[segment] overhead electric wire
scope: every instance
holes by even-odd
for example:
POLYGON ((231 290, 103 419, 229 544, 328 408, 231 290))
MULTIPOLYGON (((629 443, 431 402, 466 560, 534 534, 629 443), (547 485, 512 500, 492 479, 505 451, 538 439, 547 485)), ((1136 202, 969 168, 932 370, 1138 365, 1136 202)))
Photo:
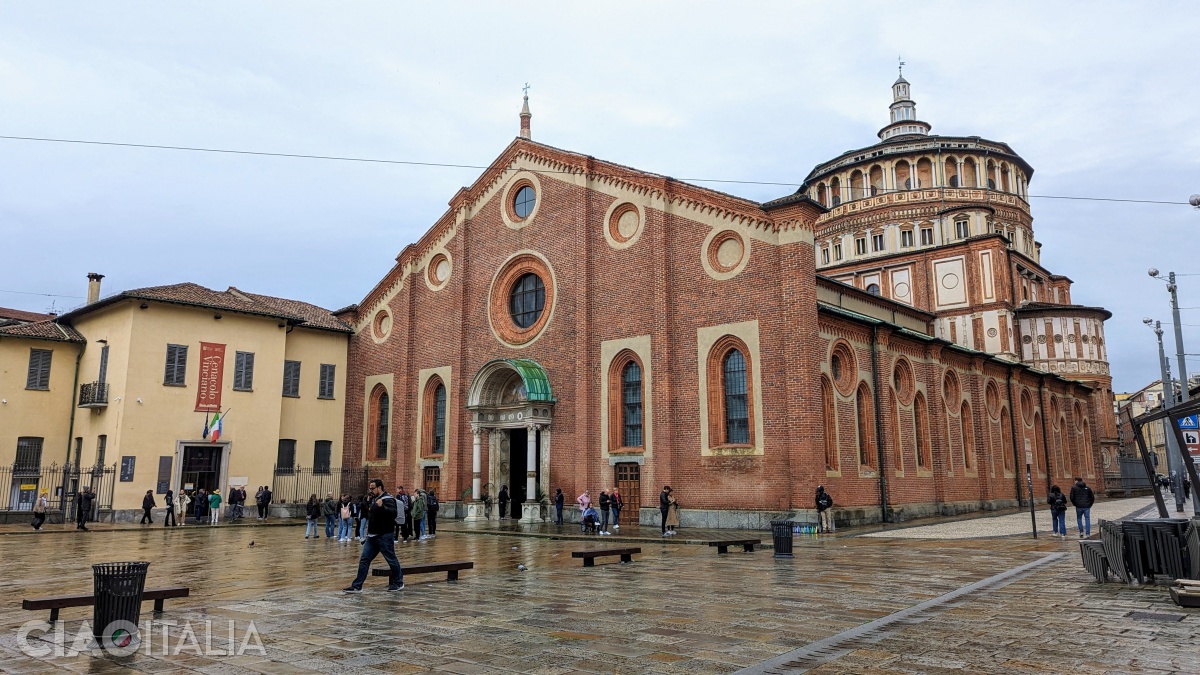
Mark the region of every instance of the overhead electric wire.
POLYGON ((18 294, 51 297, 56 297, 77 299, 81 299, 85 296, 62 295, 47 293, 40 293, 23 291, 5 290, 0 289, 0 293, 18 294))
MULTIPOLYGON (((417 166, 487 170, 497 165, 483 165, 370 158, 258 151, 199 147, 54 138, 0 135, 0 139, 9 140, 135 148, 286 158, 417 166)), ((1191 205, 1185 201, 1148 200, 1078 196, 1044 195, 1027 195, 1032 198, 1173 205, 1191 205)), ((684 177, 675 179, 686 182, 767 185, 790 187, 800 187, 804 183, 684 177)), ((533 173, 550 174, 573 174, 577 171, 537 169, 533 173)), ((590 175, 618 177, 622 174, 606 174, 594 172, 590 175)))

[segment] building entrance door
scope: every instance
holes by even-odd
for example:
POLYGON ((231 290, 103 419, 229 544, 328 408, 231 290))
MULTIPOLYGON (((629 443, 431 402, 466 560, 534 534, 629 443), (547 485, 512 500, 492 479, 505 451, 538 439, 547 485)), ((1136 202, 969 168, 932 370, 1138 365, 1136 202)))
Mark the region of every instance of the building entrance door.
POLYGON ((215 489, 220 488, 221 465, 223 446, 215 445, 184 446, 181 472, 181 489, 193 491, 203 489, 210 493, 215 489))
MULTIPOLYGON (((529 431, 525 428, 513 428, 507 430, 509 447, 509 470, 506 476, 511 501, 508 516, 515 519, 522 518, 522 505, 528 498, 536 498, 536 495, 527 495, 528 447, 529 431)), ((535 439, 535 470, 537 474, 535 484, 540 484, 541 478, 540 433, 535 439)))
POLYGON ((620 493, 624 502, 621 512, 621 525, 635 524, 639 523, 640 503, 640 465, 636 463, 619 463, 615 465, 616 486, 620 493))

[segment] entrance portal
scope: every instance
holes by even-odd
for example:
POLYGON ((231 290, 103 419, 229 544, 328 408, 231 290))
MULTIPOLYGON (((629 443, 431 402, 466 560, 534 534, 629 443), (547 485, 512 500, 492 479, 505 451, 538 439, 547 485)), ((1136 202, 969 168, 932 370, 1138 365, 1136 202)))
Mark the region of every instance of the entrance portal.
POLYGON ((477 520, 487 517, 481 503, 484 483, 490 484, 495 492, 502 485, 508 485, 510 511, 504 515, 530 522, 545 518, 540 505, 535 501, 539 492, 546 493, 549 476, 550 426, 555 401, 545 370, 536 362, 526 359, 498 359, 484 364, 475 376, 468 391, 467 409, 471 411, 471 424, 474 438, 472 452, 472 499, 467 505, 467 520, 477 520), (489 447, 486 467, 483 460, 483 445, 485 436, 489 447))
POLYGON ((185 446, 183 452, 181 483, 181 488, 187 490, 193 490, 203 489, 210 493, 215 489, 220 489, 221 466, 223 446, 213 445, 205 446, 185 446))

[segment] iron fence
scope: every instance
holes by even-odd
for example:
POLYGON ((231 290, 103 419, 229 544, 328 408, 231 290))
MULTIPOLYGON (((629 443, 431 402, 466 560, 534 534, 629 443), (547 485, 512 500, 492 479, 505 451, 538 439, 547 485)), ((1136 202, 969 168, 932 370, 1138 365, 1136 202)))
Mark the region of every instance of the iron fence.
POLYGON ((305 503, 313 493, 321 500, 329 493, 333 493, 335 498, 345 493, 356 497, 367 493, 367 483, 368 479, 366 467, 316 467, 280 466, 276 465, 274 469, 274 480, 272 484, 273 502, 281 504, 294 503, 305 503))
POLYGON ((116 464, 105 466, 80 467, 68 464, 61 467, 57 463, 46 466, 15 464, 8 466, 0 466, 0 490, 8 486, 8 497, 0 505, 0 512, 31 512, 37 499, 43 491, 48 493, 50 511, 66 512, 68 518, 74 518, 74 497, 84 485, 90 486, 96 495, 93 504, 94 511, 111 510, 117 468, 116 464))

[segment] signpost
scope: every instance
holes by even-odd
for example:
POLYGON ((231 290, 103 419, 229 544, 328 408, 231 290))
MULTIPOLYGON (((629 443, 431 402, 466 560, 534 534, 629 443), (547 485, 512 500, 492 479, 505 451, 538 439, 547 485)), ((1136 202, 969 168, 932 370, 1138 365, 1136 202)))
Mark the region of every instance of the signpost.
POLYGON ((1179 425, 1186 447, 1188 453, 1194 458, 1200 457, 1200 415, 1192 415, 1179 419, 1179 425))

